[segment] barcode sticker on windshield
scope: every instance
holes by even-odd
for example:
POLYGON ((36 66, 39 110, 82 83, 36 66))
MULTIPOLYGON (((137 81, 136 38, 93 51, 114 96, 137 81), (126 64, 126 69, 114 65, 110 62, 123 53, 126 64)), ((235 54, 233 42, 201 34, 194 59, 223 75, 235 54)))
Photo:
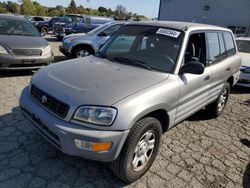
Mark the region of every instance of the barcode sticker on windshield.
POLYGON ((173 30, 161 28, 160 27, 156 33, 159 34, 169 36, 174 38, 178 38, 181 33, 181 32, 173 30))

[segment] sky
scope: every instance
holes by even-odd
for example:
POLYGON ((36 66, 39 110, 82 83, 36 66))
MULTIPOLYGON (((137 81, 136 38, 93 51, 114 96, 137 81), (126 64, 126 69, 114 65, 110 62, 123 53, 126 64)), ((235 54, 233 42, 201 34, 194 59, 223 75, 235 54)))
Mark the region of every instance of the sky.
MULTIPOLYGON (((75 1, 78 6, 82 5, 87 8, 91 7, 92 8, 98 8, 99 6, 103 6, 107 8, 115 9, 117 5, 121 4, 122 5, 126 7, 127 11, 129 11, 144 15, 150 18, 157 17, 158 17, 158 13, 160 0, 90 0, 90 2, 87 1, 89 0, 75 0, 75 1)), ((70 2, 70 0, 35 0, 42 5, 49 7, 54 7, 58 5, 68 6, 70 2)), ((0 2, 6 1, 8 0, 0 0, 0 2)), ((11 1, 18 2, 18 0, 17 0, 13 0, 11 1)))

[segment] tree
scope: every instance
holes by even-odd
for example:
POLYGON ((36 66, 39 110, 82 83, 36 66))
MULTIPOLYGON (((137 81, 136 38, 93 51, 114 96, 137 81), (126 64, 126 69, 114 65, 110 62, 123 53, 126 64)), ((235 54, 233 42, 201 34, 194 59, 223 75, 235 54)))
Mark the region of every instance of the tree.
POLYGON ((41 5, 37 2, 33 2, 35 9, 37 17, 38 16, 46 16, 47 14, 47 9, 41 5))
POLYGON ((26 15, 35 15, 36 13, 36 9, 33 3, 29 0, 22 0, 21 10, 21 14, 26 15))
POLYGON ((71 0, 71 1, 68 7, 67 12, 70 13, 77 13, 77 8, 76 4, 74 0, 71 0))
POLYGON ((7 13, 7 11, 5 7, 5 4, 0 2, 0 13, 7 13))
POLYGON ((127 15, 126 7, 125 7, 122 5, 117 5, 115 13, 115 17, 120 20, 125 20, 127 15))
POLYGON ((5 6, 5 8, 7 11, 8 12, 15 14, 19 14, 20 10, 20 6, 16 3, 10 1, 9 0, 5 6))
POLYGON ((48 11, 48 15, 52 17, 55 16, 63 16, 65 13, 65 8, 62 6, 57 6, 54 8, 49 8, 48 11))

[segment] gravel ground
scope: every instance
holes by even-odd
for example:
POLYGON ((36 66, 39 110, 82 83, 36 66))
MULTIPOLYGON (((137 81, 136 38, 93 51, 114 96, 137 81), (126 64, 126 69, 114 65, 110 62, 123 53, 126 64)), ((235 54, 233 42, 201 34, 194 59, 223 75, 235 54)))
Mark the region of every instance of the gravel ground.
MULTIPOLYGON (((105 164, 65 155, 53 147, 38 134, 21 114, 18 105, 18 99, 22 90, 29 82, 32 72, 23 71, 21 72, 0 72, 0 183, 0 187, 101 187, 121 187, 125 186, 130 187, 200 187, 241 187, 250 188, 250 89, 237 88, 233 89, 228 106, 225 112, 221 117, 212 120, 206 119, 203 111, 196 114, 187 120, 168 131, 163 137, 160 151, 155 162, 147 174, 142 178, 136 182, 130 185, 126 185, 114 176, 110 171, 105 164)), ((66 58, 57 50, 59 43, 51 37, 47 37, 53 47, 57 62, 66 58)))

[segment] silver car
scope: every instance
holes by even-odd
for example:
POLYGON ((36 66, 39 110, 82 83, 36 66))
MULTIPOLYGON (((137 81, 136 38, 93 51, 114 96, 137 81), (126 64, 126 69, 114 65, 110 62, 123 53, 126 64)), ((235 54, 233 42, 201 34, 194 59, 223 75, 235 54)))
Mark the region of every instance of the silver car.
POLYGON ((0 13, 0 70, 9 69, 7 70, 14 69, 36 69, 46 65, 50 64, 54 59, 53 53, 51 47, 45 39, 41 37, 41 35, 32 23, 22 17, 15 16, 1 15, 0 13))
POLYGON ((76 34, 69 35, 64 37, 63 41, 63 45, 59 47, 59 49, 65 56, 72 57, 77 57, 75 58, 83 57, 96 53, 103 44, 109 39, 111 35, 117 31, 121 26, 125 24, 126 23, 120 22, 111 22, 100 26, 93 30, 85 34, 84 33, 76 34))
POLYGON ((242 59, 241 73, 239 81, 238 80, 237 85, 241 86, 248 87, 250 88, 250 38, 248 37, 240 37, 242 38, 237 38, 236 41, 238 46, 240 57, 241 55, 242 59))
POLYGON ((230 89, 238 80, 240 73, 241 59, 238 53, 232 32, 227 29, 219 27, 192 23, 172 22, 138 22, 125 25, 109 39, 96 55, 67 61, 45 67, 34 75, 29 85, 23 91, 20 99, 20 103, 23 114, 30 120, 35 129, 57 148, 67 154, 99 161, 110 162, 111 168, 116 175, 127 183, 137 180, 149 169, 156 157, 161 141, 162 134, 201 109, 206 108, 208 117, 216 117, 222 114, 229 98, 230 89))

